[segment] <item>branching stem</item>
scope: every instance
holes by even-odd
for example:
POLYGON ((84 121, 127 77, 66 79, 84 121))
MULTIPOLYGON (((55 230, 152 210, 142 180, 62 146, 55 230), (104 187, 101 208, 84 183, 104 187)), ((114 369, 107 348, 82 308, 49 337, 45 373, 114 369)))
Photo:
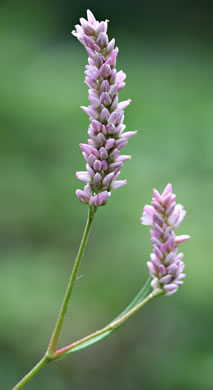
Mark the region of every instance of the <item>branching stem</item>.
POLYGON ((23 388, 40 370, 50 362, 64 357, 70 352, 79 346, 86 342, 96 338, 101 335, 109 333, 119 327, 134 314, 147 303, 156 297, 162 294, 164 290, 158 289, 153 291, 148 295, 140 302, 138 303, 132 308, 123 314, 106 326, 99 330, 77 341, 58 350, 56 350, 64 319, 70 299, 74 285, 75 281, 77 277, 80 264, 87 242, 92 223, 94 218, 95 212, 94 208, 90 208, 89 210, 87 222, 79 249, 72 271, 67 288, 52 335, 50 341, 46 354, 44 356, 30 372, 24 376, 22 380, 12 389, 15 390, 19 390, 23 388))
POLYGON ((113 321, 109 324, 103 328, 79 340, 75 342, 56 351, 56 356, 54 360, 58 359, 64 356, 73 349, 77 347, 87 341, 91 340, 96 337, 115 329, 119 327, 134 314, 147 303, 151 301, 154 298, 158 296, 163 294, 163 290, 159 289, 158 289, 154 291, 153 291, 143 300, 126 313, 121 317, 116 320, 113 321))

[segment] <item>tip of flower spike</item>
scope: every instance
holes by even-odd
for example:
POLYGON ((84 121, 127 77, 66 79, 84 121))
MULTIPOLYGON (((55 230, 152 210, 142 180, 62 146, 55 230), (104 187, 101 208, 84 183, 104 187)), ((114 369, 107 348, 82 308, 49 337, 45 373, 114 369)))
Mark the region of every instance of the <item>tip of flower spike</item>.
POLYGON ((96 24, 96 20, 92 12, 88 9, 87 10, 87 18, 90 23, 94 25, 96 24))
POLYGON ((172 184, 170 183, 168 183, 164 190, 162 194, 163 197, 167 195, 168 193, 172 193, 172 184))

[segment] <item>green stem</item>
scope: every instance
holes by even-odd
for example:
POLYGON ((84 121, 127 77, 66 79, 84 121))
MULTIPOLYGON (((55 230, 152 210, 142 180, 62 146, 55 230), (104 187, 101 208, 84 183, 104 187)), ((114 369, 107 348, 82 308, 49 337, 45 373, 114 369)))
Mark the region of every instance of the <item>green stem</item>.
POLYGON ((22 389, 24 385, 30 381, 40 370, 43 367, 48 363, 53 360, 55 360, 56 354, 56 349, 61 330, 67 309, 69 302, 80 265, 81 260, 86 246, 89 234, 95 213, 95 209, 91 207, 89 209, 88 216, 85 229, 83 235, 79 249, 72 271, 62 304, 59 313, 50 341, 46 354, 30 372, 12 389, 14 390, 18 390, 22 389))
POLYGON ((64 298, 60 310, 57 321, 56 322, 54 330, 52 334, 48 349, 48 355, 49 357, 53 357, 55 353, 62 326, 69 302, 72 292, 74 285, 78 272, 80 264, 86 245, 91 227, 92 223, 95 213, 94 209, 91 206, 89 209, 87 221, 80 246, 72 271, 70 278, 64 298))
POLYGON ((49 363, 49 360, 45 355, 30 372, 25 376, 22 379, 13 389, 14 390, 18 390, 22 389, 24 385, 28 383, 40 370, 42 368, 49 363))
POLYGON ((119 327, 134 314, 147 303, 149 302, 156 297, 162 294, 163 294, 163 290, 159 289, 153 291, 143 300, 130 310, 117 319, 112 322, 108 325, 101 329, 75 342, 56 351, 56 354, 54 360, 61 358, 73 349, 86 342, 103 334, 113 330, 119 327))

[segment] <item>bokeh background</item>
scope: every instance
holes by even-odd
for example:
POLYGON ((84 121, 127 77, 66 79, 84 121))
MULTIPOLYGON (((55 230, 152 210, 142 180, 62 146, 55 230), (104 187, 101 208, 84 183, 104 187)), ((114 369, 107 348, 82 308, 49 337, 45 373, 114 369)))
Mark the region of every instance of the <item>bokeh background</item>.
POLYGON ((2 1, 0 7, 0 45, 1 49, 0 72, 0 173, 1 181, 0 202, 1 206, 0 325, 0 381, 2 390, 10 389, 39 359, 45 351, 55 321, 86 220, 87 208, 76 199, 75 190, 83 185, 75 179, 75 171, 84 169, 84 162, 78 144, 87 140, 88 118, 79 107, 87 104, 87 88, 84 82, 84 69, 87 59, 84 49, 70 33, 81 16, 85 16, 87 7, 94 12, 98 20, 109 19, 109 37, 115 37, 120 50, 117 67, 127 73, 127 85, 121 94, 122 99, 131 97, 132 103, 126 111, 127 130, 138 129, 138 135, 131 140, 124 151, 133 157, 122 170, 122 178, 128 178, 128 185, 114 192, 107 206, 99 209, 72 299, 72 309, 68 313, 60 342, 61 346, 104 326, 124 308, 139 290, 147 277, 146 262, 151 250, 148 229, 140 225, 139 220, 144 204, 151 201, 153 185, 161 191, 170 180, 179 201, 187 208, 187 217, 178 232, 191 234, 192 239, 184 245, 187 279, 177 295, 167 298, 160 298, 146 307, 110 338, 99 344, 46 367, 25 387, 32 390, 107 389, 209 390, 213 388, 213 316, 212 312, 213 282, 212 239, 213 149, 212 7, 207 1, 132 1, 125 4, 121 1, 35 1, 15 1, 2 1))

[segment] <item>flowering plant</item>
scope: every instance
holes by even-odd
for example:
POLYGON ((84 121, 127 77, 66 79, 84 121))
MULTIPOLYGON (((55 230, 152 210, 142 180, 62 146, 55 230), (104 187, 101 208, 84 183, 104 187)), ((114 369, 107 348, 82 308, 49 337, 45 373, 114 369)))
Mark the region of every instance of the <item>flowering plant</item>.
POLYGON ((168 184, 161 195, 155 188, 153 192, 152 206, 145 206, 141 220, 142 224, 152 226, 150 233, 153 250, 150 256, 151 260, 147 264, 150 276, 145 284, 133 300, 121 314, 103 328, 70 344, 58 349, 58 343, 66 313, 87 241, 96 212, 99 206, 106 205, 112 190, 127 184, 127 180, 118 180, 123 163, 132 157, 128 155, 121 155, 120 151, 127 145, 129 138, 135 135, 136 131, 125 131, 124 118, 124 109, 129 105, 130 99, 120 102, 118 97, 119 91, 125 87, 125 81, 126 76, 124 72, 116 70, 116 61, 119 49, 115 45, 115 39, 109 41, 107 33, 108 21, 98 22, 88 9, 87 20, 82 17, 73 34, 84 45, 89 57, 85 72, 85 81, 89 88, 89 97, 90 105, 82 108, 89 117, 90 123, 88 131, 89 137, 88 142, 80 145, 86 164, 86 171, 77 172, 76 175, 78 179, 86 183, 85 188, 76 190, 76 195, 81 202, 88 205, 89 211, 85 229, 76 259, 74 263, 70 278, 59 313, 46 353, 38 363, 12 390, 18 390, 23 388, 42 368, 51 362, 62 358, 71 353, 88 347, 110 335, 143 306, 158 296, 163 295, 167 296, 175 293, 183 283, 185 276, 184 272, 183 253, 178 253, 179 244, 191 238, 187 235, 176 236, 174 231, 182 222, 186 213, 182 205, 176 203, 176 196, 172 191, 172 185, 168 184))

